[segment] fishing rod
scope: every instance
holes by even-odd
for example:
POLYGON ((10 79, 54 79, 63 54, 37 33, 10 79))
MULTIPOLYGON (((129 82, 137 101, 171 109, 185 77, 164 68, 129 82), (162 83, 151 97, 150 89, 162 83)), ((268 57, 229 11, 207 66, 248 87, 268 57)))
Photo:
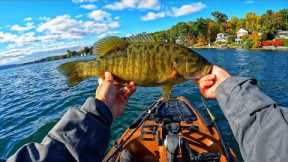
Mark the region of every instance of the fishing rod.
POLYGON ((206 98, 201 95, 201 99, 204 106, 209 116, 211 122, 215 127, 218 132, 219 132, 221 145, 222 145, 224 152, 226 156, 227 158, 228 156, 228 160, 229 162, 233 162, 235 161, 233 157, 232 157, 230 152, 226 145, 225 145, 224 141, 222 137, 222 135, 218 126, 216 122, 216 118, 210 110, 210 108, 208 106, 208 102, 206 98))
POLYGON ((142 115, 141 113, 140 117, 135 120, 130 127, 130 129, 134 129, 129 135, 125 142, 121 144, 117 144, 116 149, 112 154, 112 155, 109 156, 108 159, 104 159, 105 162, 107 161, 107 162, 112 158, 116 155, 115 154, 122 150, 124 145, 129 141, 128 138, 129 140, 132 136, 143 123, 152 113, 157 107, 159 107, 160 104, 164 104, 163 100, 159 100, 161 101, 158 101, 154 103, 150 106, 149 107, 142 115))

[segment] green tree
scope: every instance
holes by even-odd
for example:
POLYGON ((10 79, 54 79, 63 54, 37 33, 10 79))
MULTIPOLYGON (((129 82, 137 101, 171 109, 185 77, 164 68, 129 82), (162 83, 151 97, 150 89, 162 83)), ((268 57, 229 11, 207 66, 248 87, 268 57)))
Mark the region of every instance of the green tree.
POLYGON ((214 18, 216 21, 219 27, 220 32, 224 32, 226 27, 226 23, 228 19, 227 15, 224 14, 218 11, 213 12, 211 13, 214 18))
POLYGON ((266 41, 266 39, 270 40, 274 38, 276 33, 277 33, 277 30, 281 29, 281 25, 283 22, 282 23, 282 18, 280 13, 275 13, 271 10, 267 10, 266 13, 261 16, 261 32, 263 33, 263 37, 266 41))
POLYGON ((237 26, 239 19, 236 17, 235 16, 231 17, 231 18, 227 23, 227 28, 226 32, 227 32, 232 35, 235 35, 237 31, 239 28, 237 28, 237 26))
POLYGON ((284 30, 288 30, 288 9, 283 9, 279 11, 279 13, 281 16, 282 20, 281 29, 284 30))

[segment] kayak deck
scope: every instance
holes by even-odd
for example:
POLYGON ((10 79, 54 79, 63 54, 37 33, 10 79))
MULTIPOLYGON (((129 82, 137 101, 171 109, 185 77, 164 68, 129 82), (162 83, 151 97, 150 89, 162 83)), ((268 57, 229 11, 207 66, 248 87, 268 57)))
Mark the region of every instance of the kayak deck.
POLYGON ((236 160, 235 156, 229 148, 228 152, 223 143, 222 144, 221 136, 214 124, 208 124, 200 114, 190 103, 190 102, 183 97, 178 97, 178 98, 167 101, 160 99, 147 108, 145 112, 138 117, 115 143, 105 157, 103 161, 117 161, 124 162, 135 161, 139 162, 144 161, 154 162, 175 161, 219 161, 223 162, 236 160))

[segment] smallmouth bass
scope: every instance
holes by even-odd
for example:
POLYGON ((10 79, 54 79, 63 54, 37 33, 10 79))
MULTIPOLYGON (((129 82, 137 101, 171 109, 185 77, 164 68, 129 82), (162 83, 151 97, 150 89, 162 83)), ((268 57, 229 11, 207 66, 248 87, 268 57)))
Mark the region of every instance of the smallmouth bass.
POLYGON ((69 85, 74 86, 86 78, 98 76, 103 76, 105 71, 108 71, 121 80, 126 82, 129 81, 134 81, 136 85, 148 87, 159 86, 163 86, 163 95, 165 99, 169 99, 173 85, 186 81, 186 80, 197 79, 210 73, 212 66, 205 58, 191 49, 174 43, 166 43, 153 41, 152 39, 147 40, 141 37, 132 39, 126 38, 122 38, 111 36, 99 40, 94 46, 93 52, 96 56, 96 60, 92 61, 78 61, 66 63, 58 67, 59 71, 66 75, 68 79, 69 85))

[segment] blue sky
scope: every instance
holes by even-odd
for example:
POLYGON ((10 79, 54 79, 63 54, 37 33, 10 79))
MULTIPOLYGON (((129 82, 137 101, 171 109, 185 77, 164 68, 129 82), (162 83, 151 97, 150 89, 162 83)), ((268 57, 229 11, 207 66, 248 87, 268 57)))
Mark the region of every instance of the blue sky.
POLYGON ((115 35, 124 36, 135 33, 144 32, 151 32, 168 28, 177 23, 183 21, 191 21, 201 17, 211 17, 211 12, 218 10, 230 16, 235 16, 242 17, 248 12, 252 11, 261 14, 270 9, 275 11, 284 8, 288 8, 288 0, 184 0, 113 0, 115 1, 107 0, 0 0, 0 65, 17 63, 35 60, 43 57, 43 53, 61 54, 64 49, 71 48, 78 48, 83 46, 90 45, 100 38, 109 35, 115 35))

